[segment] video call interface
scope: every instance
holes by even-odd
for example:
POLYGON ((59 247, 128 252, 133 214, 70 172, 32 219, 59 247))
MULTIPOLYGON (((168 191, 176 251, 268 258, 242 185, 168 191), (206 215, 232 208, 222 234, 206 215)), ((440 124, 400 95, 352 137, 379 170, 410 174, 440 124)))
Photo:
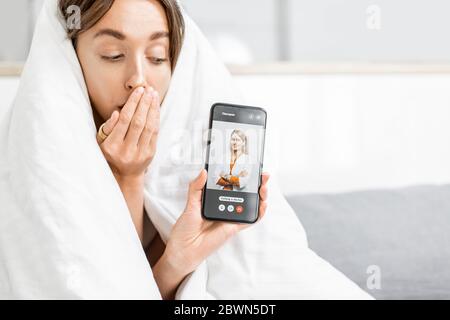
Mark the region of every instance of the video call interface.
POLYGON ((210 135, 211 141, 209 148, 208 166, 207 195, 205 202, 205 210, 211 216, 233 220, 255 220, 255 215, 258 203, 258 189, 262 163, 265 127, 265 113, 259 110, 247 109, 238 110, 233 108, 223 106, 215 109, 210 135))

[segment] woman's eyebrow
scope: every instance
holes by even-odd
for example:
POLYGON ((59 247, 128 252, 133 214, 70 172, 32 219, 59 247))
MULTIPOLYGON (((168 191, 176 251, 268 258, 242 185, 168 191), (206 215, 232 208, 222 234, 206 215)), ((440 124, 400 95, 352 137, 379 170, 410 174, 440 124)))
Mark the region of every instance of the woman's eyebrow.
POLYGON ((124 34, 116 30, 110 29, 101 29, 101 30, 97 32, 94 36, 94 38, 96 38, 102 36, 111 36, 120 40, 124 40, 126 37, 124 34))
POLYGON ((155 32, 151 35, 149 39, 151 40, 149 41, 153 41, 161 38, 165 38, 165 37, 169 38, 169 32, 165 31, 158 31, 156 32, 155 32))
MULTIPOLYGON (((97 32, 94 36, 94 38, 96 38, 100 36, 111 36, 119 40, 125 40, 126 36, 122 33, 119 31, 113 29, 105 28, 107 29, 102 29, 97 32)), ((150 42, 161 38, 167 37, 168 39, 169 35, 169 32, 165 31, 157 31, 152 34, 149 38, 150 42)))

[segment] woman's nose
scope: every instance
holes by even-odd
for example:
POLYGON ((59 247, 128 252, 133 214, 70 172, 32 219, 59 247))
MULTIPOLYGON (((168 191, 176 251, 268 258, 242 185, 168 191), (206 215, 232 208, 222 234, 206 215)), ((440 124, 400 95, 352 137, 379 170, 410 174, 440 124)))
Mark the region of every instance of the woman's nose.
POLYGON ((130 91, 134 90, 135 88, 140 86, 145 87, 148 85, 146 81, 145 73, 145 69, 143 65, 138 61, 135 61, 133 66, 129 68, 131 72, 125 84, 126 89, 130 91))
POLYGON ((144 78, 142 76, 138 75, 137 75, 135 76, 134 76, 130 79, 129 79, 125 85, 127 90, 132 91, 130 90, 134 90, 136 87, 143 86, 141 87, 146 87, 146 83, 144 78))

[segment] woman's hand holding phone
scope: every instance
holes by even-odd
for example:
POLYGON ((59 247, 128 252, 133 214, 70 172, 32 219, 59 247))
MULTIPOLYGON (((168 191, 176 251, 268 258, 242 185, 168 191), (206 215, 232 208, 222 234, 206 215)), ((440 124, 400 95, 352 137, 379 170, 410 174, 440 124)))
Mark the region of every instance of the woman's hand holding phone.
MULTIPOLYGON (((164 298, 172 298, 177 287, 184 277, 196 269, 198 265, 221 246, 235 234, 252 225, 218 221, 204 220, 201 214, 202 200, 202 191, 207 179, 207 172, 203 168, 199 175, 190 183, 189 187, 187 204, 183 212, 173 227, 164 252, 162 256, 153 269, 154 275, 164 298)), ((258 221, 265 215, 267 205, 268 189, 267 184, 269 177, 269 173, 263 173, 261 186, 258 193, 260 197, 258 221)))
MULTIPOLYGON (((98 139, 99 145, 115 176, 123 192, 138 234, 143 242, 143 226, 144 222, 143 199, 143 177, 146 169, 155 155, 157 138, 159 130, 159 96, 148 89, 144 90, 137 88, 130 96, 120 115, 116 110, 102 128, 107 136, 105 140, 98 139)), ((202 191, 207 179, 207 171, 203 169, 197 177, 190 183, 187 203, 183 212, 173 227, 168 241, 162 255, 153 267, 153 274, 163 298, 167 299, 174 298, 176 290, 183 279, 197 268, 200 263, 221 246, 230 238, 251 225, 230 222, 207 220, 202 217, 202 191)), ((268 194, 267 185, 269 174, 263 172, 259 192, 259 204, 258 221, 264 216, 266 211, 268 194)))

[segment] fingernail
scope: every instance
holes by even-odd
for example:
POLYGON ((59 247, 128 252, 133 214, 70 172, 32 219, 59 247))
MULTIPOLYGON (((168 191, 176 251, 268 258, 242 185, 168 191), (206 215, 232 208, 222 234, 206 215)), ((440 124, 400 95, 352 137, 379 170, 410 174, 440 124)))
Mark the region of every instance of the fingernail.
POLYGON ((144 89, 143 87, 139 87, 136 89, 136 93, 138 94, 142 94, 144 89))

